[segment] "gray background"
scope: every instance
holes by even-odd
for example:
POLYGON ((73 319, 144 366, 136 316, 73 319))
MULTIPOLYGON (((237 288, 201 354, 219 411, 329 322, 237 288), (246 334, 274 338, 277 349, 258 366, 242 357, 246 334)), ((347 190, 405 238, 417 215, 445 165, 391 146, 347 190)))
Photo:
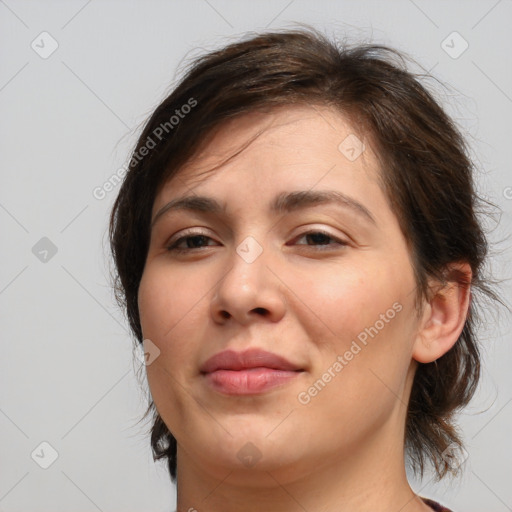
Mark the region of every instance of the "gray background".
MULTIPOLYGON (((227 43, 248 31, 292 26, 293 21, 309 23, 328 33, 360 40, 387 43, 407 52, 451 87, 438 93, 450 114, 466 129, 480 171, 480 191, 500 206, 503 214, 488 224, 494 240, 502 240, 511 229, 512 181, 510 158, 510 120, 512 113, 511 0, 451 1, 333 1, 277 0, 256 2, 219 0, 167 1, 28 1, 0 0, 0 155, 1 161, 0 218, 2 237, 0 292, 2 355, 0 362, 0 511, 173 511, 176 495, 163 464, 152 462, 146 424, 137 423, 145 408, 144 376, 136 377, 141 364, 133 357, 128 328, 110 290, 106 231, 108 214, 118 187, 99 200, 92 193, 125 164, 142 122, 171 87, 182 59, 227 43), (51 463, 54 449, 59 456, 46 470, 39 466, 51 463)), ((478 395, 460 419, 468 451, 463 478, 436 485, 428 477, 413 486, 421 495, 433 497, 460 512, 499 512, 512 510, 512 408, 510 318, 504 313, 490 312, 481 333, 485 356, 483 381, 478 395)), ((504 263, 510 259, 510 242, 497 244, 491 267, 498 278, 509 278, 504 263)), ((502 284, 503 297, 511 301, 510 283, 502 284)))

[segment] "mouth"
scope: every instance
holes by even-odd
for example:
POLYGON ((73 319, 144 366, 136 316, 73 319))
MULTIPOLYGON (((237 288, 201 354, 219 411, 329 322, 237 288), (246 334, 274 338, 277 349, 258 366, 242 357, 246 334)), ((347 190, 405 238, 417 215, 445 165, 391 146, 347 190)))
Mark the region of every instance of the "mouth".
POLYGON ((236 352, 232 350, 227 350, 219 353, 210 358, 201 366, 200 370, 206 381, 213 389, 224 394, 237 395, 258 394, 283 385, 300 375, 304 370, 281 356, 258 349, 252 349, 242 352, 236 352))

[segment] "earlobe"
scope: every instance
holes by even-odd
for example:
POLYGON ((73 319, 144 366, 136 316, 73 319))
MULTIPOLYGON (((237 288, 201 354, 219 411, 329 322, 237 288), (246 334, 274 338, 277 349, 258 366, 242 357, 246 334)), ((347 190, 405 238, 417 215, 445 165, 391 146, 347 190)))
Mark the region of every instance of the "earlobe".
POLYGON ((470 294, 472 273, 469 263, 453 263, 447 269, 447 282, 442 286, 439 282, 425 305, 414 346, 412 355, 415 360, 421 363, 428 363, 437 360, 452 348, 457 341, 464 327, 470 303, 470 294))

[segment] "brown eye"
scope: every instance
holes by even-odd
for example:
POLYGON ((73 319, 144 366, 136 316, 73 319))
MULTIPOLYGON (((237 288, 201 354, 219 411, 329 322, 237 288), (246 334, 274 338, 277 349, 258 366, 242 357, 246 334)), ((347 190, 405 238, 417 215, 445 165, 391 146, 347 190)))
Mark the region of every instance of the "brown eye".
POLYGON ((168 251, 183 252, 192 251, 190 250, 200 249, 204 247, 208 247, 208 240, 214 241, 209 237, 200 233, 196 234, 190 234, 179 238, 175 241, 170 244, 167 248, 168 251))
MULTIPOLYGON (((305 244, 298 243, 297 245, 310 245, 322 247, 330 247, 335 248, 339 246, 345 246, 349 244, 340 239, 339 239, 324 231, 318 230, 314 230, 302 234, 297 240, 306 239, 307 243, 305 244), (335 243, 330 243, 331 240, 335 243)), ((325 250, 324 248, 319 250, 325 250)))

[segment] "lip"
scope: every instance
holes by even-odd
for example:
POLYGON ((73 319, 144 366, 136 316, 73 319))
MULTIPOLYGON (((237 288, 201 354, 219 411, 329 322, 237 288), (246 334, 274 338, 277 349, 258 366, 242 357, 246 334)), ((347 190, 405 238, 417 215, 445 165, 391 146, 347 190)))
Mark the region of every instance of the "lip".
POLYGON ((207 360, 200 368, 201 373, 210 373, 219 370, 242 370, 261 367, 277 370, 296 371, 302 369, 283 357, 273 353, 257 348, 253 348, 241 352, 237 352, 233 350, 225 350, 216 354, 207 360))
POLYGON ((232 350, 225 350, 208 359, 200 368, 201 373, 206 379, 209 385, 221 393, 233 395, 258 394, 282 385, 297 377, 304 370, 281 356, 256 348, 240 352, 232 350))

